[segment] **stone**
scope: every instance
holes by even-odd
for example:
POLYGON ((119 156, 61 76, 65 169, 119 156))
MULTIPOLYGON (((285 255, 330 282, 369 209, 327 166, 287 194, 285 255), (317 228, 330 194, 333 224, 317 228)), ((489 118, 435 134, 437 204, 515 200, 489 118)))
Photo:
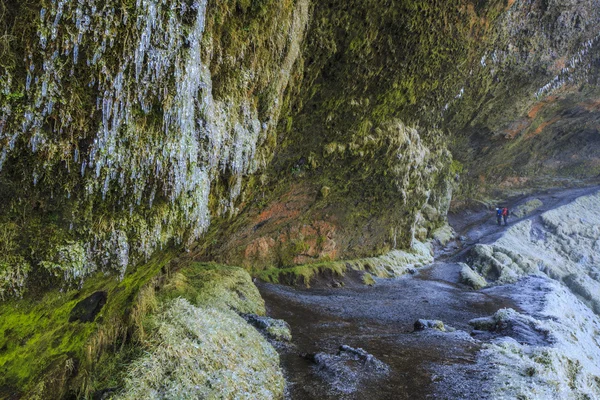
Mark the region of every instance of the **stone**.
POLYGON ((275 319, 269 317, 259 316, 255 314, 247 314, 243 316, 245 320, 261 332, 265 337, 282 342, 290 342, 292 338, 290 325, 286 321, 275 319))
POLYGON ((460 281, 476 290, 486 287, 487 283, 485 279, 475 271, 468 266, 467 264, 463 263, 458 263, 462 266, 460 273, 460 281))
POLYGON ((418 319, 414 324, 414 331, 423 331, 427 329, 431 329, 436 330, 442 332, 446 332, 446 329, 443 322, 439 320, 434 320, 418 319))
POLYGON ((516 207, 512 213, 515 217, 520 218, 524 217, 543 206, 543 202, 538 199, 534 199, 528 201, 525 203, 516 207))
POLYGON ((89 296, 75 305, 75 306, 71 311, 69 318, 69 322, 73 322, 78 321, 83 323, 92 322, 94 321, 96 316, 101 310, 106 303, 107 299, 107 292, 102 291, 98 291, 89 296))
POLYGON ((455 232, 454 232, 453 228, 448 225, 446 225, 434 231, 432 235, 433 237, 440 245, 445 246, 456 236, 455 232))
POLYGON ((345 345, 341 345, 336 355, 321 352, 314 354, 303 354, 302 357, 314 363, 315 371, 316 375, 326 382, 334 392, 345 394, 349 394, 355 392, 362 381, 381 378, 389 373, 389 366, 381 361, 371 354, 361 348, 355 348, 345 345))

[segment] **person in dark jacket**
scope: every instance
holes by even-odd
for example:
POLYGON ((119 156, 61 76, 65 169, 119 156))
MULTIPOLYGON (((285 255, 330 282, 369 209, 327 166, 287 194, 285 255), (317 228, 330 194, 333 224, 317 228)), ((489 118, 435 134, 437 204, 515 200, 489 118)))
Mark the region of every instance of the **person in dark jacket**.
POLYGON ((497 223, 500 227, 501 224, 502 218, 502 209, 498 207, 496 209, 497 223))

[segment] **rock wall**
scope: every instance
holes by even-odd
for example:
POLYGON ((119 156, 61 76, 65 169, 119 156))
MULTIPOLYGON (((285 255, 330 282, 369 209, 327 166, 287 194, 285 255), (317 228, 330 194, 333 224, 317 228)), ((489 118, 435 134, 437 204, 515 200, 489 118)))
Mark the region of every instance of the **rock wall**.
POLYGON ((77 283, 97 269, 112 270, 123 276, 127 268, 168 244, 191 246, 213 225, 215 233, 203 241, 202 257, 265 267, 377 255, 409 245, 415 237, 421 240, 444 223, 453 188, 459 183, 458 197, 475 196, 499 185, 508 188, 571 177, 588 178, 597 175, 596 101, 598 8, 593 0, 582 2, 503 1, 442 3, 367 1, 195 1, 79 2, 75 1, 3 2, 0 80, 0 221, 6 244, 0 264, 3 276, 15 283, 7 291, 18 293, 26 282, 43 286, 58 280, 77 283))
POLYGON ((181 1, 77 2, 63 1, 3 2, 3 60, 0 66, 0 224, 5 237, 1 271, 17 294, 32 269, 37 280, 52 274, 68 282, 79 282, 97 269, 114 270, 123 276, 127 267, 147 258, 157 249, 173 243, 189 245, 206 231, 213 216, 238 213, 234 205, 242 190, 243 179, 269 164, 282 100, 303 37, 308 16, 307 1, 270 1, 253 4, 235 2, 181 1))

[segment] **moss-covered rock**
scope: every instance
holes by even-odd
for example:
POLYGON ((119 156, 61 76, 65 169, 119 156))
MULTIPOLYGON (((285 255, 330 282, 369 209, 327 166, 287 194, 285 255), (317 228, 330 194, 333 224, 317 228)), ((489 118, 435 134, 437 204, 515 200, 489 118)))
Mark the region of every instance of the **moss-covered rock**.
POLYGON ((543 202, 538 199, 532 199, 523 204, 518 206, 511 212, 515 217, 520 218, 526 216, 543 206, 543 202))
POLYGON ((486 280, 480 275, 466 264, 460 263, 461 267, 460 274, 460 278, 461 282, 471 287, 476 290, 482 289, 487 286, 486 280))
POLYGON ((143 333, 141 316, 152 307, 147 303, 146 288, 154 288, 153 281, 173 256, 168 251, 131 270, 120 282, 115 276, 96 273, 86 280, 80 289, 71 288, 62 292, 53 290, 32 294, 25 294, 23 299, 11 299, 0 303, 0 385, 19 397, 35 399, 61 398, 71 396, 86 397, 98 389, 113 387, 121 383, 122 374, 121 365, 137 353, 129 338, 133 339, 143 333), (71 318, 73 310, 79 302, 100 291, 106 294, 105 304, 97 310, 93 320, 85 323, 71 318))
POLYGON ((307 264, 289 268, 272 268, 259 272, 256 276, 265 281, 275 283, 297 284, 309 287, 312 281, 325 276, 332 276, 342 277, 350 270, 365 272, 362 276, 363 282, 368 285, 375 284, 372 275, 381 278, 388 278, 397 277, 412 272, 417 268, 433 262, 433 250, 430 243, 423 243, 415 241, 411 249, 405 250, 393 250, 381 256, 350 260, 338 261, 331 261, 319 263, 307 264))
POLYGON ((240 314, 253 314, 264 316, 265 312, 264 301, 261 297, 248 272, 238 267, 224 266, 216 264, 190 263, 176 272, 167 282, 160 294, 161 298, 172 299, 179 297, 186 298, 194 305, 225 310, 233 310, 240 314))
POLYGON ((202 398, 245 399, 283 399, 284 381, 279 364, 279 355, 263 337, 241 317, 232 311, 203 306, 194 306, 184 299, 179 298, 167 303, 164 311, 153 317, 154 332, 148 337, 152 344, 146 354, 132 363, 128 368, 124 391, 113 398, 119 399, 166 398, 191 399, 202 398))

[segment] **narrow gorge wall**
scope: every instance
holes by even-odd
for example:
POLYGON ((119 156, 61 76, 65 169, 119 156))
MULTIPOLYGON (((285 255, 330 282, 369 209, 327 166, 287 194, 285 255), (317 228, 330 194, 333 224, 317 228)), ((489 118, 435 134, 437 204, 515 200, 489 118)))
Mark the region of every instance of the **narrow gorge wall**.
POLYGON ((43 2, 2 2, 5 35, 2 42, 0 140, 0 206, 3 255, 0 264, 4 291, 20 292, 23 283, 32 270, 45 271, 67 281, 79 281, 99 268, 114 270, 123 276, 127 267, 149 257, 155 250, 173 243, 189 245, 208 229, 212 216, 236 214, 235 201, 240 195, 244 178, 265 167, 270 161, 283 92, 304 35, 309 5, 303 1, 246 3, 197 1, 75 2, 61 0, 43 2))

